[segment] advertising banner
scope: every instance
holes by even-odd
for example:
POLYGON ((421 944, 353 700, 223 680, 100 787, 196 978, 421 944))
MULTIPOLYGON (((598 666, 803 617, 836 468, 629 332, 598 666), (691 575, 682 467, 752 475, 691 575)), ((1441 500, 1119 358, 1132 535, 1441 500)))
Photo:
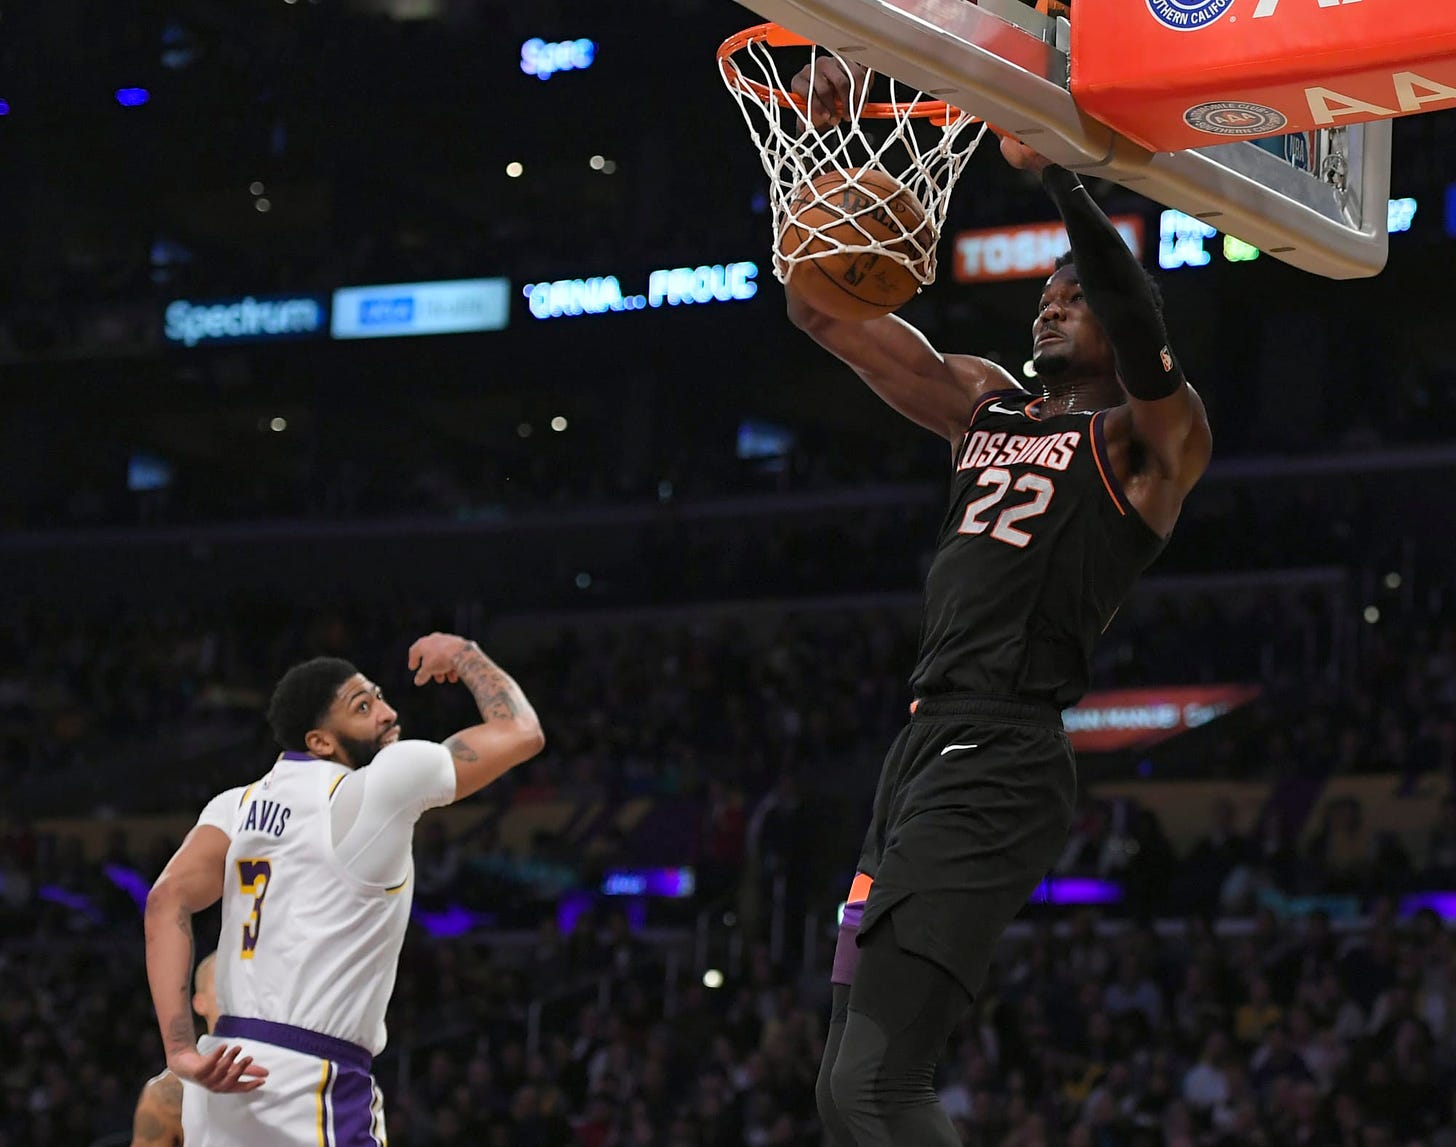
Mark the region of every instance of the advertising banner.
POLYGON ((1089 693, 1077 706, 1064 712, 1063 719, 1075 751, 1093 753, 1145 748, 1205 724, 1255 699, 1260 691, 1257 686, 1222 684, 1104 691, 1089 693))
POLYGON ((479 279, 349 287, 334 292, 331 333, 335 339, 403 337, 502 330, 509 324, 509 281, 504 278, 479 279))

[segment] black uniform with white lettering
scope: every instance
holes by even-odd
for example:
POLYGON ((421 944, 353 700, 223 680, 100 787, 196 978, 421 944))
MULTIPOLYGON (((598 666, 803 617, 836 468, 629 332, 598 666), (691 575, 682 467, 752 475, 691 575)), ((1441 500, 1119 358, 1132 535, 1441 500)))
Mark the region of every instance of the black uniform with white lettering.
POLYGON ((1086 691, 1092 646, 1133 584, 1165 544, 1128 503, 1106 455, 1102 412, 1038 417, 1040 400, 1011 390, 983 398, 956 452, 950 506, 927 582, 920 656, 913 678, 913 717, 886 756, 859 870, 874 879, 859 930, 861 940, 892 907, 898 944, 947 968, 973 997, 982 984, 992 945, 1047 872, 1065 841, 1076 794, 1074 759, 1059 714, 1086 691))

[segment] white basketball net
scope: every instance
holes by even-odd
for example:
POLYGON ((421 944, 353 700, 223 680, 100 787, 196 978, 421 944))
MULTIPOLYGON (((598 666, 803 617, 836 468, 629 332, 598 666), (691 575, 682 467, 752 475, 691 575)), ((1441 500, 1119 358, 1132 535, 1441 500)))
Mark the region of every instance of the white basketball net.
POLYGON ((720 73, 739 105, 770 181, 769 197, 775 238, 774 273, 784 283, 796 263, 843 253, 884 255, 906 266, 923 285, 935 281, 936 246, 945 221, 951 191, 986 130, 986 125, 953 107, 938 115, 933 110, 944 106, 892 78, 888 103, 868 103, 868 88, 842 58, 821 48, 810 62, 817 71, 826 57, 839 60, 853 83, 850 107, 838 126, 820 131, 812 128, 807 111, 785 97, 798 66, 785 77, 768 42, 753 37, 733 54, 720 56, 720 73), (854 169, 885 172, 916 197, 925 213, 925 225, 906 213, 887 209, 888 199, 896 197, 849 174, 854 169), (800 227, 801 243, 780 252, 777 240, 796 211, 811 205, 825 206, 839 234, 830 236, 814 226, 800 227), (861 192, 862 209, 846 213, 842 195, 830 203, 812 187, 813 179, 836 172, 861 192), (898 234, 887 240, 866 230, 859 220, 872 215, 880 225, 891 219, 898 234), (844 243, 843 222, 848 217, 863 242, 844 243))

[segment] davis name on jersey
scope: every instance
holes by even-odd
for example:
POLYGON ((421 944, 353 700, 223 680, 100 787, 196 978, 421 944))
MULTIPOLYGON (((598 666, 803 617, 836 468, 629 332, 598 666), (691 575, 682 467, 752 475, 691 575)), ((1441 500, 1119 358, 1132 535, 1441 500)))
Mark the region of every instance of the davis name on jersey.
POLYGON ((291 809, 274 800, 253 799, 249 803, 242 831, 255 831, 281 838, 292 813, 291 809))

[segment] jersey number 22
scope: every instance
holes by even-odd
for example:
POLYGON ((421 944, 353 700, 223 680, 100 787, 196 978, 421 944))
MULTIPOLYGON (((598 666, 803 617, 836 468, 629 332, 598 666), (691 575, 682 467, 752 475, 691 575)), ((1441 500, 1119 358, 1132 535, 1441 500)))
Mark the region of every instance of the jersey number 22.
POLYGON ((1025 548, 1031 540, 1031 534, 1016 527, 1016 523, 1045 514, 1056 489, 1051 480, 1039 474, 1025 473, 1013 484, 1010 472, 1000 467, 992 467, 983 471, 976 484, 993 488, 989 493, 970 502, 958 531, 962 534, 978 535, 990 528, 990 537, 1018 548, 1025 548), (996 506, 1012 488, 1019 492, 1033 492, 1032 500, 1002 509, 993 524, 981 516, 996 506))

